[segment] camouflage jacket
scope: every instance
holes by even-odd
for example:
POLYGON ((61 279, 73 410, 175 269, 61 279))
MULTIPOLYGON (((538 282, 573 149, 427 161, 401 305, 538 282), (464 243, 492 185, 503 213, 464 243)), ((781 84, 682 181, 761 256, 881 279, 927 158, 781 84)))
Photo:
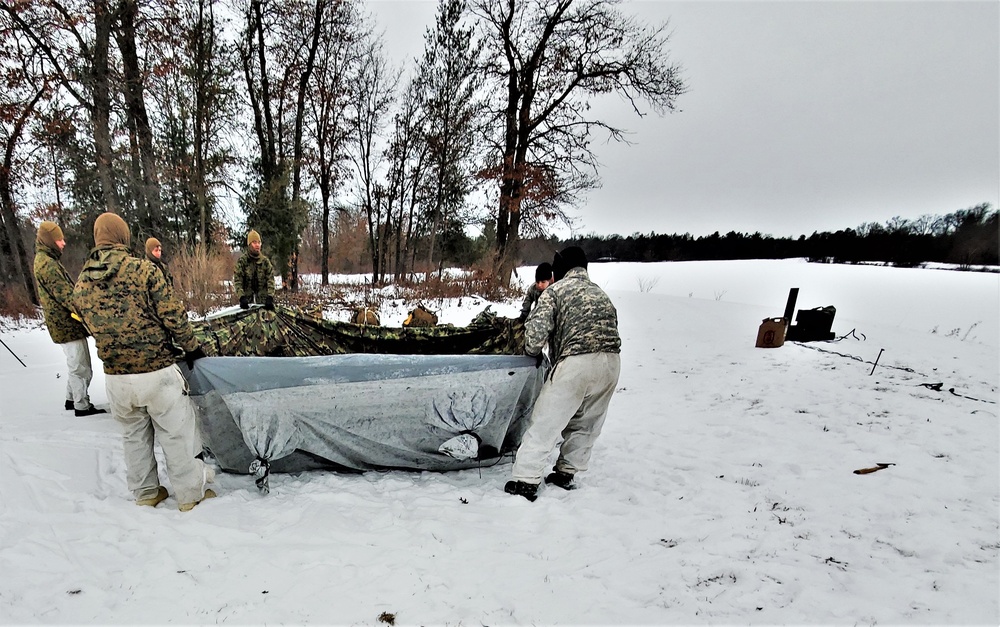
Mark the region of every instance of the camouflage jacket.
POLYGON ((248 250, 238 260, 234 276, 234 288, 239 296, 246 296, 253 301, 262 303, 265 296, 274 294, 273 266, 268 258, 262 254, 253 257, 248 250))
POLYGON ((617 326, 617 312, 606 293, 590 280, 586 268, 573 268, 561 279, 544 290, 536 306, 525 323, 526 333, 525 352, 530 355, 537 355, 548 340, 553 365, 568 356, 592 353, 619 353, 621 344, 617 326))
POLYGON ((529 287, 523 301, 521 309, 521 318, 526 319, 532 308, 538 300, 543 292, 543 290, 539 290, 536 283, 532 283, 529 287))
POLYGON ((36 241, 36 249, 34 261, 34 274, 40 302, 43 308, 45 323, 53 342, 61 344, 85 338, 89 335, 83 324, 71 317, 73 310, 73 283, 68 272, 60 262, 61 252, 36 241))
POLYGON ((156 268, 160 270, 164 277, 167 283, 174 287, 173 279, 165 263, 158 259, 151 257, 147 255, 146 259, 153 263, 156 268))
POLYGON ((199 346, 185 310, 161 272, 148 260, 131 257, 124 245, 101 246, 92 250, 74 289, 74 303, 94 337, 106 374, 137 374, 155 371, 176 363, 185 351, 193 351, 199 346))

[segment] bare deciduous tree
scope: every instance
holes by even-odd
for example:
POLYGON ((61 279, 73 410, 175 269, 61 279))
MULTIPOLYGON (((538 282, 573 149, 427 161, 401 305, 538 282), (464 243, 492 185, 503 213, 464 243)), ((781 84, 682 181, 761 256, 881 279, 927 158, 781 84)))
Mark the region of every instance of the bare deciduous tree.
POLYGON ((343 165, 349 130, 346 112, 348 104, 352 101, 353 77, 358 69, 361 22, 356 4, 351 1, 343 1, 330 8, 328 19, 323 22, 324 33, 320 39, 313 79, 313 88, 307 92, 310 115, 310 140, 313 145, 314 155, 310 162, 319 190, 321 203, 320 268, 323 285, 328 284, 329 275, 331 212, 336 194, 343 183, 343 165))
POLYGON ((372 260, 373 281, 379 282, 383 280, 386 269, 384 265, 385 233, 391 227, 384 222, 389 216, 385 206, 387 188, 378 181, 382 160, 382 153, 378 145, 394 98, 394 90, 399 78, 399 72, 391 69, 384 55, 383 44, 379 38, 372 38, 366 42, 355 84, 354 101, 349 109, 354 145, 351 156, 357 178, 357 194, 359 203, 368 219, 370 252, 372 260))
POLYGON ((651 27, 621 13, 618 0, 554 0, 548 3, 529 0, 474 0, 472 9, 481 19, 492 60, 488 72, 497 96, 496 157, 486 173, 498 182, 497 233, 497 265, 501 280, 508 281, 517 259, 517 245, 525 201, 540 203, 555 198, 571 199, 573 191, 594 183, 588 172, 596 173, 597 163, 588 141, 592 132, 602 130, 615 140, 623 140, 623 131, 593 116, 588 99, 603 94, 619 95, 640 115, 642 101, 659 114, 672 109, 684 88, 678 67, 668 62, 666 25, 651 27))

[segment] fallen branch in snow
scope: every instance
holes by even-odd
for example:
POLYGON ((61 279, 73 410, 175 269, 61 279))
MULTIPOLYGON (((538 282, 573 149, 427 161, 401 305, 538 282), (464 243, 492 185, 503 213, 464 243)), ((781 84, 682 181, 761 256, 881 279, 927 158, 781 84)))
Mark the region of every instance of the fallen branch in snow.
POLYGON ((875 472, 889 467, 895 465, 895 463, 876 463, 876 466, 854 470, 853 473, 858 475, 874 473, 875 472))

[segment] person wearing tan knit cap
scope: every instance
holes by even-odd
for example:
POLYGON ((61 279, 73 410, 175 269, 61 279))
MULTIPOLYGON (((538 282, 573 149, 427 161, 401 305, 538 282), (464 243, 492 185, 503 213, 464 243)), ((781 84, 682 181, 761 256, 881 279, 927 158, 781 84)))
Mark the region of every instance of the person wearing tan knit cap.
POLYGON ((234 278, 234 286, 239 297, 239 304, 242 309, 248 309, 252 302, 263 304, 266 309, 274 310, 274 278, 273 267, 269 259, 261 253, 262 241, 257 231, 251 230, 247 237, 247 249, 237 262, 234 278))
POLYGON ((166 265, 162 260, 162 246, 159 240, 155 237, 151 237, 146 240, 145 245, 146 258, 156 266, 162 273, 168 284, 173 285, 173 279, 166 265))
POLYGON ((216 496, 205 484, 214 480, 215 471, 196 456, 203 451, 193 404, 187 393, 187 383, 177 363, 182 360, 175 346, 184 351, 183 360, 193 369, 196 360, 206 356, 195 336, 183 305, 175 296, 163 275, 152 262, 129 254, 130 231, 124 220, 111 212, 98 217, 94 225, 95 248, 91 252, 74 289, 74 303, 94 336, 104 369, 107 393, 113 417, 122 427, 128 489, 135 495, 137 505, 156 506, 170 495, 160 483, 153 442, 158 440, 166 461, 166 471, 181 511, 188 511, 204 500, 216 496))
POLYGON ((36 250, 33 269, 47 329, 53 341, 62 347, 67 362, 68 372, 66 391, 65 409, 74 411, 76 416, 88 416, 107 412, 93 406, 89 397, 89 387, 93 374, 90 352, 87 340, 89 333, 79 319, 73 317, 75 310, 72 304, 73 281, 60 260, 65 243, 64 233, 55 222, 43 221, 38 229, 36 239, 36 250))

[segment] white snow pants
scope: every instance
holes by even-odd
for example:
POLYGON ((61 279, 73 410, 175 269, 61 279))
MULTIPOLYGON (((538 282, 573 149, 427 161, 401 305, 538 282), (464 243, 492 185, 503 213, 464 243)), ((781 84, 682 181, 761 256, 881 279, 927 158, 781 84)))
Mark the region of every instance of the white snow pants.
POLYGON ((601 431, 609 404, 618 381, 620 372, 620 355, 615 353, 591 353, 566 357, 557 364, 544 384, 535 403, 527 430, 517 451, 512 472, 512 479, 533 484, 540 484, 550 453, 561 436, 563 440, 554 469, 570 474, 586 471, 594 443, 601 431))
POLYGON ((128 487, 137 499, 153 497, 160 486, 157 463, 154 454, 154 433, 166 459, 166 472, 180 504, 196 502, 204 497, 205 483, 214 479, 214 471, 194 456, 201 452, 202 443, 192 402, 186 393, 188 384, 176 364, 150 373, 119 375, 106 375, 106 387, 112 415, 122 426, 128 487))
POLYGON ((87 339, 85 338, 61 344, 67 362, 68 372, 66 391, 66 399, 73 402, 74 408, 78 410, 85 410, 91 408, 91 402, 89 396, 89 388, 93 375, 90 352, 87 339))

